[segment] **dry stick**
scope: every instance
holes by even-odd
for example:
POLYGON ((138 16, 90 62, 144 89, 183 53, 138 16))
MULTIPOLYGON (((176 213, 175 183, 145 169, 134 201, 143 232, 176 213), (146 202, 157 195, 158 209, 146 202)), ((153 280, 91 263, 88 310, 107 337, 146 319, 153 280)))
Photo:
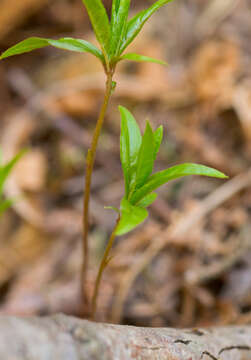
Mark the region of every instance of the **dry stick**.
POLYGON ((241 190, 250 185, 251 181, 251 169, 245 173, 237 176, 220 187, 207 197, 206 197, 202 203, 193 210, 186 214, 174 225, 169 227, 162 232, 160 232, 148 248, 134 266, 131 267, 125 275, 119 285, 118 294, 113 305, 112 318, 112 322, 117 322, 120 320, 126 298, 129 291, 137 277, 154 258, 170 241, 176 239, 175 243, 178 244, 180 239, 197 223, 203 219, 206 215, 232 196, 241 190))
POLYGON ((120 215, 116 222, 116 224, 112 233, 109 240, 104 253, 99 269, 95 283, 95 287, 94 292, 92 299, 91 319, 93 320, 95 319, 97 304, 97 300, 99 292, 101 279, 105 268, 108 264, 110 259, 108 258, 116 236, 116 231, 119 224, 120 219, 120 215))
POLYGON ((216 277, 225 272, 230 268, 234 266, 244 255, 251 247, 250 234, 250 227, 248 226, 245 231, 240 233, 240 238, 237 244, 235 249, 229 254, 222 259, 210 265, 200 267, 196 269, 188 270, 185 275, 185 280, 188 286, 192 286, 201 284, 216 277))
POLYGON ((104 119, 112 91, 113 81, 112 81, 114 70, 107 73, 106 89, 105 93, 104 100, 96 126, 93 137, 91 147, 88 151, 86 165, 85 186, 84 195, 83 218, 83 244, 82 242, 83 250, 83 262, 81 276, 81 283, 82 293, 84 305, 88 305, 87 298, 85 291, 85 285, 87 277, 88 264, 89 256, 88 235, 89 227, 89 204, 91 187, 91 183, 92 175, 96 154, 97 147, 104 120, 104 119))

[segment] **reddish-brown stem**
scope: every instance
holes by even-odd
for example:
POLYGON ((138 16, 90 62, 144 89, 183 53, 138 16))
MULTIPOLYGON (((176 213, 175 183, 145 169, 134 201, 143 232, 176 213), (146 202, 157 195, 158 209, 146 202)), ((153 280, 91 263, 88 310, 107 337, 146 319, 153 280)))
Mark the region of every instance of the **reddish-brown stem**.
POLYGON ((84 306, 88 306, 87 295, 86 297, 85 287, 87 276, 89 257, 88 235, 89 229, 89 206, 91 187, 92 174, 95 160, 97 147, 104 120, 104 119, 112 91, 113 83, 112 79, 114 71, 109 71, 107 74, 106 89, 104 99, 96 125, 92 140, 91 148, 88 151, 86 163, 85 186, 84 194, 83 215, 83 236, 82 240, 83 250, 83 263, 81 275, 81 286, 83 298, 84 306))
POLYGON ((99 292, 102 275, 104 271, 105 268, 109 262, 109 258, 108 258, 116 236, 116 231, 119 224, 120 219, 120 215, 117 220, 116 224, 108 242, 99 268, 95 283, 95 287, 92 299, 91 310, 91 319, 93 320, 95 319, 97 304, 97 300, 99 292))

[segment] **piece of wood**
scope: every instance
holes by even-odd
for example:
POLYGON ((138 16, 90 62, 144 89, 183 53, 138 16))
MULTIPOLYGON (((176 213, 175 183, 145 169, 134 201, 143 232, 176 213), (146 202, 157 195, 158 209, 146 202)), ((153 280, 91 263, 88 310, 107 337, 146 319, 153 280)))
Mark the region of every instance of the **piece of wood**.
POLYGON ((9 360, 115 360, 127 360, 131 359, 146 360, 221 360, 251 360, 251 326, 182 330, 167 328, 142 328, 96 323, 65 316, 66 315, 54 315, 56 316, 41 318, 37 317, 31 318, 23 318, 4 316, 0 317, 0 359, 9 360))

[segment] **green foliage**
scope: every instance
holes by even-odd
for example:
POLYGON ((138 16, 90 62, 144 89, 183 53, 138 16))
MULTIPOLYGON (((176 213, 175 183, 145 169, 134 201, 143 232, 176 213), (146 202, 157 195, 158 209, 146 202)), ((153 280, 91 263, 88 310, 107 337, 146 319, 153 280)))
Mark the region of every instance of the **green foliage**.
POLYGON ((150 62, 159 64, 164 65, 169 65, 164 61, 160 60, 150 57, 133 53, 130 53, 123 55, 118 59, 121 60, 127 60, 139 62, 150 62))
POLYGON ((130 5, 130 0, 113 0, 111 19, 111 35, 109 51, 109 57, 111 60, 114 56, 118 56, 120 53, 120 48, 121 42, 123 38, 126 27, 128 16, 129 9, 130 5))
POLYGON ((1 55, 0 60, 11 56, 29 52, 33 50, 45 47, 50 45, 61 49, 78 52, 88 52, 94 55, 100 59, 100 60, 104 61, 103 55, 101 51, 93 45, 85 40, 69 38, 62 38, 58 40, 49 39, 43 38, 34 37, 27 39, 10 48, 1 55))
POLYGON ((136 121, 131 113, 125 108, 121 106, 119 108, 121 115, 121 125, 120 148, 120 156, 125 182, 125 188, 126 198, 129 194, 129 189, 133 188, 135 183, 136 177, 136 171, 138 156, 139 151, 141 146, 142 138, 139 128, 136 121))
POLYGON ((5 200, 3 198, 3 188, 5 183, 13 168, 22 156, 23 156, 24 152, 25 151, 22 151, 16 155, 13 159, 3 166, 0 161, 0 215, 12 205, 13 202, 14 201, 9 199, 5 200))
POLYGON ((139 128, 136 121, 131 113, 125 108, 120 106, 121 120, 121 129, 120 144, 121 160, 125 183, 125 195, 121 202, 120 209, 120 213, 121 219, 116 234, 121 235, 130 231, 143 222, 147 218, 148 214, 146 208, 154 202, 157 196, 153 191, 171 180, 190 175, 198 175, 225 179, 228 177, 221 172, 203 165, 188 163, 177 165, 151 175, 153 170, 154 162, 162 141, 163 135, 163 126, 159 127, 154 133, 148 121, 142 138, 139 128))
POLYGON ((100 45, 101 50, 92 44, 82 39, 64 38, 56 40, 36 37, 29 38, 13 46, 4 52, 0 57, 2 59, 12 56, 29 52, 33 50, 45 47, 50 45, 61 49, 80 52, 88 52, 95 56, 101 61, 105 68, 106 72, 114 71, 117 63, 122 60, 126 60, 142 62, 151 62, 166 65, 166 62, 142 55, 132 53, 122 54, 141 30, 146 22, 158 9, 172 0, 159 0, 147 9, 139 12, 132 19, 128 20, 128 16, 131 0, 113 0, 111 16, 111 21, 101 0, 81 0, 86 8, 97 39, 100 45))
POLYGON ((118 226, 116 233, 116 235, 123 235, 127 233, 144 221, 147 218, 148 214, 147 210, 143 207, 135 206, 133 206, 126 198, 122 199, 120 208, 121 212, 121 219, 118 226))
POLYGON ((91 22, 97 39, 103 51, 106 57, 109 51, 110 36, 111 32, 110 25, 107 13, 101 0, 82 0, 86 8, 91 22))
POLYGON ((140 12, 133 17, 127 24, 124 38, 123 39, 120 49, 121 53, 122 53, 135 38, 139 33, 148 19, 161 7, 166 4, 174 0, 158 0, 151 6, 147 9, 140 12))

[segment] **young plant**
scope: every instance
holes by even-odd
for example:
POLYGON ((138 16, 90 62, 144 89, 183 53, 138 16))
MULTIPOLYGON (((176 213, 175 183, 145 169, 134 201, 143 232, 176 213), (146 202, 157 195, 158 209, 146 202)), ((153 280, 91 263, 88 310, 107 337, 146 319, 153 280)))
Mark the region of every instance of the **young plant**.
POLYGON ((140 130, 134 117, 126 108, 120 106, 121 122, 120 151, 120 155, 124 178, 125 186, 125 193, 120 203, 120 209, 109 207, 118 212, 118 217, 116 225, 109 240, 102 260, 99 269, 95 285, 95 289, 92 301, 92 317, 95 318, 97 299, 101 280, 103 272, 110 260, 109 256, 115 237, 123 235, 131 231, 143 222, 148 216, 147 207, 151 205, 157 198, 157 194, 153 191, 172 180, 189 175, 198 175, 225 179, 228 177, 221 172, 212 168, 202 165, 191 163, 180 164, 152 174, 155 162, 163 137, 163 127, 161 126, 154 131, 149 122, 147 122, 143 136, 141 135, 140 130))
POLYGON ((156 1, 147 9, 141 11, 128 20, 128 16, 131 0, 113 0, 110 20, 101 0, 81 0, 86 8, 97 39, 101 49, 82 39, 78 39, 67 37, 56 40, 52 39, 35 37, 29 38, 10 48, 1 55, 0 60, 14 55, 21 54, 50 45, 61 49, 83 53, 87 52, 95 56, 102 64, 107 77, 105 94, 104 99, 93 135, 91 147, 88 152, 86 163, 83 218, 83 261, 82 278, 83 296, 84 294, 84 287, 88 265, 88 235, 89 213, 89 204, 92 174, 94 165, 97 146, 107 108, 112 92, 116 85, 113 78, 116 66, 121 60, 142 61, 158 63, 165 65, 164 61, 133 53, 124 54, 125 50, 132 42, 139 33, 148 19, 160 8, 173 0, 160 0, 156 1))
POLYGON ((13 159, 6 164, 2 166, 2 155, 0 151, 0 216, 13 204, 13 200, 9 199, 4 199, 3 196, 3 190, 5 183, 13 168, 22 156, 23 156, 24 152, 23 151, 19 153, 13 158, 13 159))

